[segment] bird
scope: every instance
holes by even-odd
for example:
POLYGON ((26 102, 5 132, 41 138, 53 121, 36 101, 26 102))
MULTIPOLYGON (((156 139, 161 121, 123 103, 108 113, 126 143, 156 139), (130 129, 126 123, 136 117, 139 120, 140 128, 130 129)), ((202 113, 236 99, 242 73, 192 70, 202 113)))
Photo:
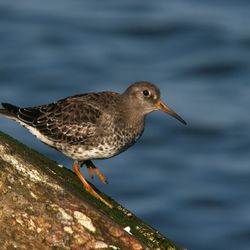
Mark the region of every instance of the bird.
POLYGON ((73 171, 79 178, 86 190, 109 207, 114 207, 94 190, 81 173, 80 168, 85 165, 87 169, 91 179, 93 179, 93 171, 105 185, 107 183, 107 179, 94 164, 93 160, 110 158, 123 152, 136 143, 143 133, 145 124, 145 117, 150 113, 156 110, 161 111, 170 115, 186 125, 187 123, 176 113, 165 104, 160 98, 160 90, 155 84, 145 81, 137 81, 129 86, 123 93, 118 93, 109 91, 101 92, 94 92, 74 95, 48 104, 31 107, 20 107, 7 103, 2 103, 2 108, 0 108, 0 114, 17 122, 27 129, 41 141, 51 147, 54 148, 73 160, 73 171))

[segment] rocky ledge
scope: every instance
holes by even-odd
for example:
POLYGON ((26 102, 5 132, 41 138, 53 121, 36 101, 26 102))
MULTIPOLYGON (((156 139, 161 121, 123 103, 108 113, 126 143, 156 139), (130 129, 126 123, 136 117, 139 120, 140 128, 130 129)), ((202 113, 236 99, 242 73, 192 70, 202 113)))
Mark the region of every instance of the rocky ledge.
POLYGON ((67 249, 71 250, 94 249, 133 249, 137 250, 144 249, 162 249, 175 250, 182 249, 177 247, 164 236, 143 222, 130 212, 110 198, 96 189, 97 192, 110 201, 114 208, 111 209, 87 193, 78 179, 72 171, 62 167, 32 149, 29 148, 5 134, 0 132, 0 244, 2 250, 9 249, 40 249, 44 250, 49 249, 67 249))

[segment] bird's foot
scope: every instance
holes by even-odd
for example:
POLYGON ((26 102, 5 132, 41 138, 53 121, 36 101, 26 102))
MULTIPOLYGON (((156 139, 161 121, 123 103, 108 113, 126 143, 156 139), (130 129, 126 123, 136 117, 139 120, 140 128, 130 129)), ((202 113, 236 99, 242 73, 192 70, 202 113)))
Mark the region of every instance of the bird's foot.
POLYGON ((103 184, 108 184, 108 182, 106 176, 100 172, 98 168, 94 168, 94 170, 98 177, 99 177, 103 184))
POLYGON ((110 208, 113 208, 113 206, 103 198, 90 186, 90 189, 85 187, 86 188, 86 192, 87 191, 96 198, 100 200, 101 201, 110 208))
MULTIPOLYGON (((106 205, 111 208, 113 208, 113 206, 98 194, 89 184, 82 175, 80 171, 79 166, 77 162, 75 162, 73 166, 73 170, 79 178, 83 184, 86 190, 87 191, 96 198, 103 202, 106 205)), ((92 169, 91 172, 92 174, 92 169)))

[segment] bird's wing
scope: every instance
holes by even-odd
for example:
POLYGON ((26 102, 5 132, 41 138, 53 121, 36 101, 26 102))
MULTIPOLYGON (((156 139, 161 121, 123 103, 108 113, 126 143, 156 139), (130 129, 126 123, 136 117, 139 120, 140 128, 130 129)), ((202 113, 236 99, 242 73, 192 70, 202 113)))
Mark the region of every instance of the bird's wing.
POLYGON ((75 98, 67 98, 51 104, 36 107, 24 108, 19 108, 17 116, 20 121, 28 125, 37 129, 40 133, 48 138, 52 141, 57 142, 66 142, 72 144, 77 144, 86 140, 91 137, 95 136, 96 131, 102 119, 103 112, 99 106, 92 105, 87 102, 82 102, 75 98))

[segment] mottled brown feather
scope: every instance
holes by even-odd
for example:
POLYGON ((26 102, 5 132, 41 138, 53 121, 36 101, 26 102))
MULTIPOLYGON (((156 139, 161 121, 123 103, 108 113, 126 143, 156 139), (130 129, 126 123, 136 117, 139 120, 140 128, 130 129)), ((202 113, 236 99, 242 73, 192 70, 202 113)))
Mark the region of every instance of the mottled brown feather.
POLYGON ((118 101, 116 92, 103 92, 101 93, 94 93, 72 96, 54 103, 35 107, 19 108, 16 115, 19 120, 37 129, 42 134, 52 141, 57 142, 66 143, 74 145, 85 141, 89 138, 95 136, 96 130, 100 125, 105 117, 106 116, 110 116, 107 110, 111 103, 115 103, 118 101))

